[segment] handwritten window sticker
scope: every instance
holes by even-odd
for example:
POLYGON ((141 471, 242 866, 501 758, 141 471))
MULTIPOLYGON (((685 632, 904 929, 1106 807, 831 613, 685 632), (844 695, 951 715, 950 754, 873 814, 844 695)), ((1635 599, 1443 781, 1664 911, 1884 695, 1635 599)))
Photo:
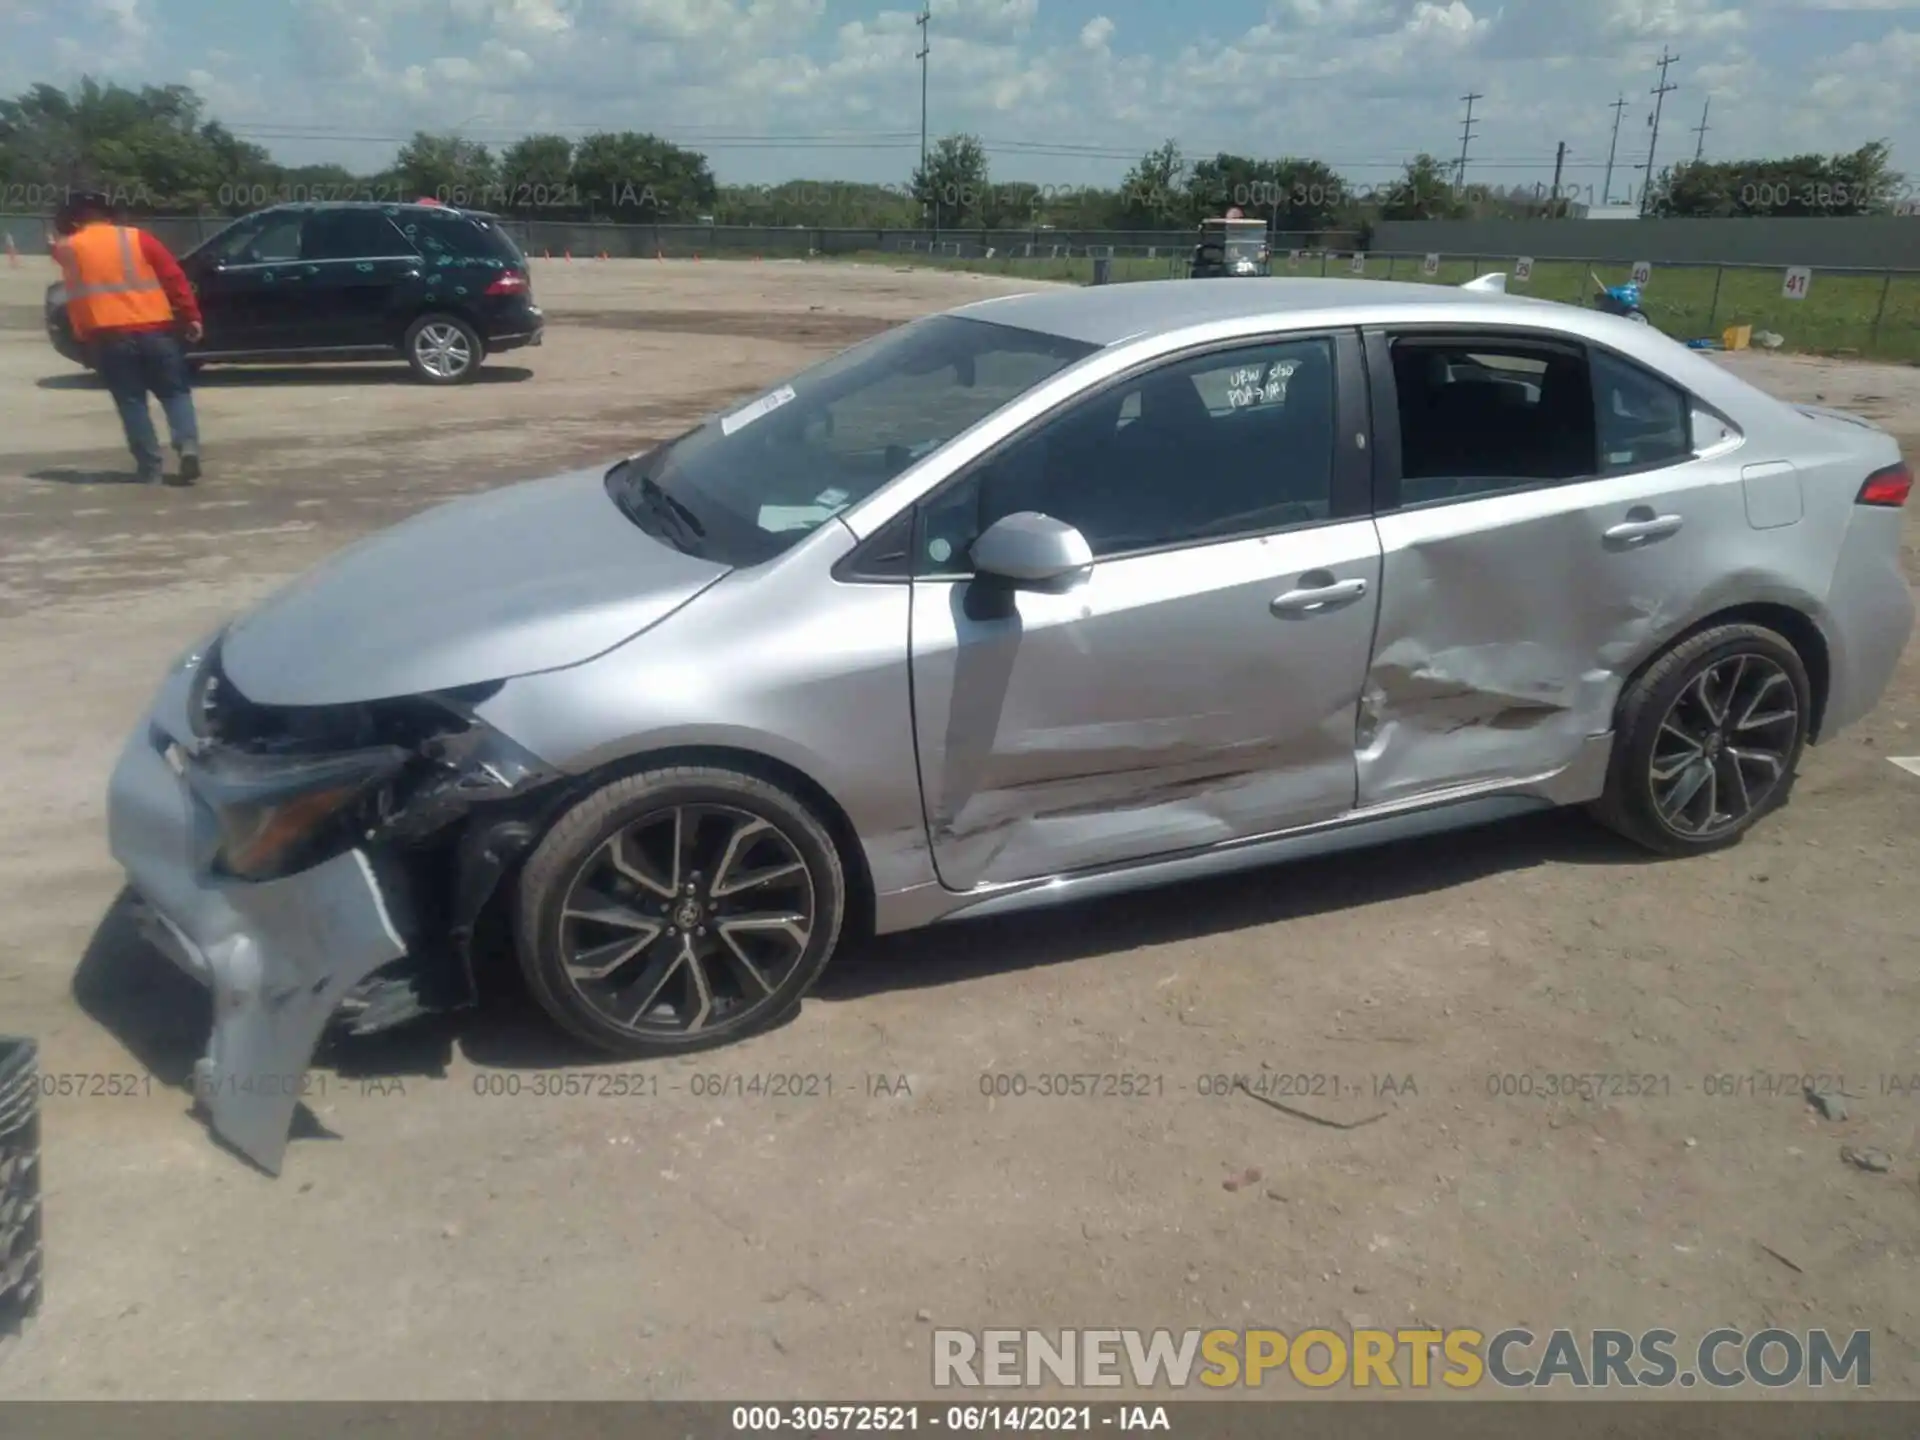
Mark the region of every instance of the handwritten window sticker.
POLYGON ((721 418, 720 424, 723 435, 730 435, 794 400, 797 393, 789 386, 782 386, 776 390, 721 418))

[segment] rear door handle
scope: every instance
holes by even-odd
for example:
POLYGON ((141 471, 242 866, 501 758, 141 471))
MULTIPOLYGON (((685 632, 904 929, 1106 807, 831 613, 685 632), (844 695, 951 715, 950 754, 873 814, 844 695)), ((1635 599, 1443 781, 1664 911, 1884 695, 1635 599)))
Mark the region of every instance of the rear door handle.
POLYGON ((1323 609, 1365 596, 1369 584, 1364 578, 1353 578, 1319 586, 1300 588, 1288 591, 1271 601, 1270 611, 1277 616, 1320 613, 1323 609))
POLYGON ((1684 523, 1682 515, 1670 514, 1625 521, 1604 531, 1604 540, 1613 543, 1632 543, 1663 538, 1678 532, 1684 523))

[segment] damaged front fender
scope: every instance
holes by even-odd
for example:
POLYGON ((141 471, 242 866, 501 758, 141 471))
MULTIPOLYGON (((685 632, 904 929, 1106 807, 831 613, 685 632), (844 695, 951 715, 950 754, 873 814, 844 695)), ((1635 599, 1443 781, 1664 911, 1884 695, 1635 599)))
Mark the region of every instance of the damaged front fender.
MULTIPOLYGON (((301 816, 300 798, 317 793, 314 777, 355 772, 353 755, 303 755, 281 726, 270 745, 228 740, 199 713, 210 658, 198 651, 170 673, 150 714, 126 744, 109 784, 109 847, 129 876, 142 929, 157 948, 210 989, 215 1014, 207 1052, 195 1067, 195 1092, 216 1135, 269 1172, 278 1174, 313 1054, 334 1015, 360 1005, 360 1029, 370 1028, 364 987, 389 968, 451 967, 431 985, 412 975, 394 981, 393 993, 472 999, 467 943, 475 917, 532 832, 501 813, 522 796, 559 778, 538 761, 450 705, 443 732, 396 734, 392 754, 370 770, 379 780, 339 813, 324 816, 334 842, 321 851, 309 847, 291 873, 235 874, 232 858, 283 815, 301 816), (271 777, 283 765, 287 783, 276 792, 271 777)), ((439 1006, 385 1004, 387 1022, 439 1006)))

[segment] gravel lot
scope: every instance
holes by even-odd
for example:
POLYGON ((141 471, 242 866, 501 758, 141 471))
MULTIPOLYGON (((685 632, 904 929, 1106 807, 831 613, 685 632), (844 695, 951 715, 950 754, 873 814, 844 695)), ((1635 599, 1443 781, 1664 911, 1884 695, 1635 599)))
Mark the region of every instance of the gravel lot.
MULTIPOLYGON (((109 764, 168 658, 219 620, 346 540, 450 495, 621 454, 886 323, 1021 284, 990 277, 797 264, 540 263, 549 344, 503 357, 472 388, 432 392, 381 366, 208 374, 200 396, 210 475, 197 491, 135 489, 107 395, 51 353, 38 329, 44 266, 0 271, 0 677, 0 1029, 39 1035, 49 1075, 133 1077, 128 1095, 52 1096, 44 1106, 49 1293, 40 1319, 0 1362, 0 1393, 37 1398, 895 1398, 930 1393, 928 1326, 1439 1325, 1875 1330, 1875 1391, 1920 1394, 1920 782, 1887 759, 1920 752, 1920 655, 1872 719, 1807 758, 1795 803, 1736 851, 1683 864, 1648 863, 1570 814, 1014 922, 980 922, 878 944, 842 963, 792 1026, 695 1063, 658 1066, 651 1099, 530 1095, 532 1077, 585 1063, 512 1003, 345 1055, 313 1109, 331 1137, 296 1142, 282 1179, 264 1179, 212 1145, 174 1085, 200 1045, 205 1002, 127 934, 101 807, 109 764), (1351 1132, 1301 1122, 1240 1096, 1208 1097, 1203 1076, 1261 1070, 1338 1078, 1341 1097, 1302 1102, 1332 1119, 1386 1118, 1351 1132), (983 1072, 1159 1075, 1164 1093, 1144 1099, 985 1098, 983 1072), (1569 1072, 1662 1076, 1654 1096, 1564 1101, 1489 1095, 1501 1076, 1569 1072), (695 1097, 698 1075, 831 1075, 830 1098, 695 1097), (1707 1076, 1843 1075, 1851 1113, 1836 1123, 1763 1079, 1718 1096, 1707 1076), (1842 1164, 1844 1143, 1888 1151, 1890 1174, 1842 1164)), ((1771 389, 1875 414, 1920 454, 1920 371, 1754 356, 1735 358, 1771 389)))

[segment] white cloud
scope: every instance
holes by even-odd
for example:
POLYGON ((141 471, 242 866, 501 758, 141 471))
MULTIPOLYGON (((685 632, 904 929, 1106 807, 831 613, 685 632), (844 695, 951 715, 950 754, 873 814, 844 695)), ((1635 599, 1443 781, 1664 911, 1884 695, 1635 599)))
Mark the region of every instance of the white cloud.
MULTIPOLYGON (((1895 141, 1897 167, 1920 172, 1920 28, 1900 17, 1920 0, 1271 0, 1258 22, 1221 33, 1209 14, 1182 46, 1153 45, 1087 0, 1013 0, 933 0, 930 121, 936 134, 965 129, 985 137, 1002 178, 1112 182, 1128 159, 1171 135, 1192 155, 1221 149, 1323 155, 1359 182, 1379 181, 1416 150, 1457 155, 1462 94, 1480 92, 1470 170, 1507 180, 1549 179, 1557 140, 1571 145, 1569 179, 1599 188, 1618 92, 1628 96, 1614 178, 1618 190, 1645 156, 1651 63, 1663 43, 1682 53, 1662 132, 1662 157, 1691 152, 1700 103, 1713 96, 1710 155, 1850 148, 1882 134, 1895 141), (1843 37, 1822 37, 1818 10, 1858 11, 1843 37)), ((38 55, 0 57, 0 72, 68 82, 84 70, 142 82, 185 77, 228 124, 388 136, 456 125, 497 145, 529 129, 641 128, 696 139, 698 130, 794 136, 880 131, 871 147, 712 147, 722 178, 771 179, 796 173, 901 180, 913 162, 919 121, 918 0, 863 0, 829 14, 824 0, 287 0, 288 47, 276 57, 239 56, 206 49, 157 0, 85 0, 62 11, 65 44, 40 39, 38 55)), ((264 140, 293 159, 329 158, 338 146, 264 140)), ((345 158, 372 168, 392 152, 383 140, 345 158)))

